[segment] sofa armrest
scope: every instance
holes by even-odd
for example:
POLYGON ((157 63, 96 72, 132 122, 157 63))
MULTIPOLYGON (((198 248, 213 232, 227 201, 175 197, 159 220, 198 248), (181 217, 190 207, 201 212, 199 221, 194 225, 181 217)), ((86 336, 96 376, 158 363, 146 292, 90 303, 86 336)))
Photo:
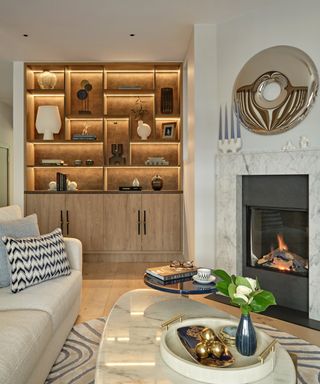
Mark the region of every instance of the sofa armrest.
POLYGON ((73 238, 65 238, 64 236, 65 248, 66 246, 66 251, 71 268, 80 271, 82 271, 82 244, 80 240, 73 238))

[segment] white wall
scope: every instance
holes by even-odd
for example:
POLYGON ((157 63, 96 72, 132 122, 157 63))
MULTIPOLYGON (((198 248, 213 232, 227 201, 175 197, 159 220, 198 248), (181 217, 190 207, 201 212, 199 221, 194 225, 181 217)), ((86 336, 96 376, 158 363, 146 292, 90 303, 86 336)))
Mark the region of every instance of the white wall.
POLYGON ((188 69, 187 80, 187 90, 188 96, 186 104, 188 111, 184 137, 186 151, 185 155, 184 170, 185 179, 184 186, 186 221, 186 238, 188 257, 201 266, 212 266, 214 251, 214 164, 216 150, 215 143, 215 122, 217 118, 218 104, 217 85, 216 29, 215 25, 195 25, 193 37, 190 43, 188 54, 186 58, 186 65, 188 69))
POLYGON ((13 189, 13 139, 12 116, 12 107, 5 103, 0 101, 0 145, 9 148, 9 204, 13 201, 12 195, 13 189))
MULTIPOLYGON (((296 47, 307 53, 314 61, 318 69, 320 69, 320 51, 319 47, 320 25, 319 21, 320 11, 320 2, 316 0, 281 0, 274 6, 269 7, 261 11, 248 14, 218 26, 218 51, 219 97, 221 105, 227 102, 230 106, 233 84, 243 65, 254 55, 264 49, 278 45, 288 45, 296 47)), ((310 113, 303 122, 288 132, 279 135, 263 136, 252 133, 242 128, 243 146, 243 151, 252 151, 279 150, 290 139, 297 147, 300 136, 307 136, 310 140, 312 146, 320 147, 320 102, 318 97, 310 113)))

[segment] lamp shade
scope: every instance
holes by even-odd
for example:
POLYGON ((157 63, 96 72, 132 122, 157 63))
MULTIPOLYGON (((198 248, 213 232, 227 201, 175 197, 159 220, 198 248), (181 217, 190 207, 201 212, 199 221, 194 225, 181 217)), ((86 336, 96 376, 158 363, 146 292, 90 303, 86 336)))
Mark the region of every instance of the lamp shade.
POLYGON ((53 140, 53 134, 59 133, 61 126, 61 120, 58 106, 46 105, 44 106, 39 106, 37 113, 36 124, 35 124, 37 132, 44 135, 43 140, 53 140))

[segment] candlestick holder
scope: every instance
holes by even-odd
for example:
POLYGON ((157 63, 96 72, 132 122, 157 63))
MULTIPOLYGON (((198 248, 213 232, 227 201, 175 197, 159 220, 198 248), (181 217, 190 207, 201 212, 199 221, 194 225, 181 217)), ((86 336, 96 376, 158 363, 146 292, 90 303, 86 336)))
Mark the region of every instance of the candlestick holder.
POLYGON ((219 125, 219 137, 218 146, 219 150, 223 153, 229 153, 227 152, 236 153, 241 149, 242 145, 241 135, 240 122, 238 115, 236 115, 236 131, 235 133, 234 118, 234 112, 233 105, 231 105, 230 118, 231 131, 229 140, 229 136, 228 115, 227 106, 225 106, 224 130, 224 137, 223 139, 222 124, 222 110, 220 106, 219 125))

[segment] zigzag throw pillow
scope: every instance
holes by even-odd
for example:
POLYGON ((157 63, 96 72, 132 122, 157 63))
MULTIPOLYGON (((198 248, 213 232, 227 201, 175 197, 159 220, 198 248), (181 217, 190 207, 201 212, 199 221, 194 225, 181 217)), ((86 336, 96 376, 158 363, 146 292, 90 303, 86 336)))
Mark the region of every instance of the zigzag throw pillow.
POLYGON ((71 274, 69 262, 66 255, 65 246, 61 230, 62 229, 58 228, 52 232, 41 236, 18 239, 6 236, 2 238, 7 250, 7 254, 11 269, 11 289, 14 294, 28 287, 57 277, 71 274))

